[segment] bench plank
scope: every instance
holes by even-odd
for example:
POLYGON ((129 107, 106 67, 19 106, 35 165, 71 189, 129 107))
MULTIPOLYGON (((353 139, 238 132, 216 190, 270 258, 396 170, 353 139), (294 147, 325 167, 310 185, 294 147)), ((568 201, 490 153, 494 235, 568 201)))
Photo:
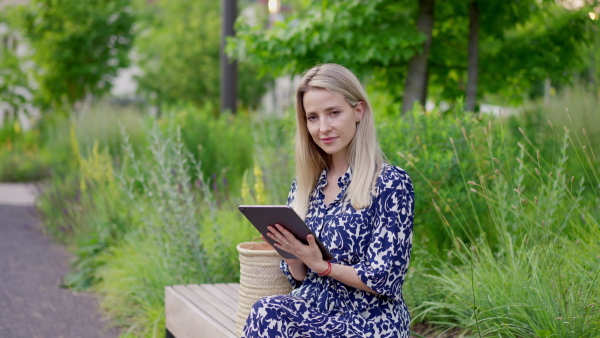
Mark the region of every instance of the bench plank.
POLYGON ((224 284, 202 284, 197 286, 203 290, 203 291, 208 293, 213 294, 218 298, 219 298, 221 302, 229 306, 234 309, 237 309, 238 303, 238 294, 236 293, 234 294, 228 286, 224 284))
POLYGON ((218 284, 204 284, 202 285, 188 285, 187 287, 218 309, 221 313, 227 317, 235 320, 237 313, 237 302, 236 302, 226 294, 230 290, 222 291, 223 286, 218 284))
POLYGON ((240 285, 239 283, 227 283, 226 285, 233 290, 233 291, 236 296, 235 299, 237 303, 238 300, 240 285))
POLYGON ((192 290, 187 287, 188 286, 179 285, 173 287, 177 289, 189 299, 193 303, 204 312, 206 313, 216 321, 223 325, 226 328, 235 327, 235 320, 229 317, 224 315, 220 310, 221 304, 213 304, 198 295, 192 290))
POLYGON ((221 312, 219 304, 212 304, 197 294, 191 289, 183 285, 177 285, 165 288, 165 296, 166 328, 177 338, 197 337, 201 338, 205 337, 224 338, 235 338, 235 317, 232 318, 225 315, 221 312))
POLYGON ((224 325, 213 317, 216 316, 209 316, 207 312, 215 312, 213 307, 209 305, 205 308, 204 306, 199 307, 193 298, 194 293, 182 285, 178 285, 165 288, 165 310, 166 314, 165 323, 166 328, 177 338, 197 337, 202 338, 236 338, 236 335, 231 331, 235 329, 235 321, 229 318, 229 323, 224 325), (191 293, 192 300, 188 299, 191 293))

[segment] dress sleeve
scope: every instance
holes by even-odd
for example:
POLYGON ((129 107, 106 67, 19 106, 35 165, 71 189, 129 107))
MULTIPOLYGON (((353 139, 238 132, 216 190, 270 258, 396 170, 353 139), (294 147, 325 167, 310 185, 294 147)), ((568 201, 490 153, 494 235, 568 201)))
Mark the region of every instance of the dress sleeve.
MULTIPOLYGON (((290 271, 288 264, 282 259, 280 263, 280 268, 283 273, 286 277, 294 289, 298 287, 303 283, 294 279, 290 271)), ((295 178, 290 189, 287 200, 287 204, 289 207, 292 203, 296 195, 297 185, 296 180, 295 178)))
POLYGON ((381 175, 378 184, 379 192, 371 205, 372 213, 372 236, 363 260, 353 266, 361 280, 374 291, 385 296, 398 299, 402 298, 402 288, 409 262, 412 245, 412 238, 414 211, 414 193, 412 184, 408 175, 402 170, 392 166, 381 175))

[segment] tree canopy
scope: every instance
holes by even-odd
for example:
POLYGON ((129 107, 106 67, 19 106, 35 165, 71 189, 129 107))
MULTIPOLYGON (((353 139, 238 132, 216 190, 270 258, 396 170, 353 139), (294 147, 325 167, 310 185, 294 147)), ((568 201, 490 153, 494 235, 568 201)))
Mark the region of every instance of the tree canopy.
POLYGON ((156 99, 160 103, 172 103, 180 101, 194 102, 199 105, 219 98, 219 31, 220 27, 219 10, 219 2, 211 1, 159 1, 149 4, 145 1, 140 1, 135 5, 140 15, 137 48, 139 56, 139 63, 143 73, 138 79, 141 92, 156 99))
MULTIPOLYGON (((198 106, 211 105, 217 112, 219 101, 219 71, 220 29, 221 21, 219 1, 202 0, 196 1, 158 1, 150 3, 144 0, 138 0, 136 4, 136 10, 139 14, 139 29, 136 46, 140 66, 143 74, 138 77, 140 92, 156 104, 174 104, 180 102, 191 102, 198 106)), ((240 103, 245 106, 255 107, 262 96, 267 78, 257 82, 254 69, 241 63, 238 67, 238 90, 240 103)))
MULTIPOLYGON (((404 97, 406 76, 410 60, 423 51, 423 44, 427 37, 417 29, 416 22, 422 1, 414 0, 393 1, 389 0, 358 1, 350 0, 327 1, 315 1, 304 16, 292 18, 268 30, 258 26, 251 27, 241 18, 237 24, 238 36, 230 41, 229 52, 239 59, 252 62, 260 66, 263 73, 273 72, 277 74, 298 73, 318 63, 333 62, 342 64, 353 70, 376 86, 391 93, 398 101, 404 97)), ((537 84, 548 78, 562 82, 571 76, 573 71, 580 70, 585 60, 582 47, 590 41, 588 9, 568 10, 552 1, 525 0, 508 3, 500 0, 480 1, 472 0, 478 6, 479 26, 478 57, 479 93, 497 93, 518 101, 537 84)), ((431 50, 428 57, 428 68, 424 75, 429 86, 429 92, 439 100, 452 100, 465 95, 468 68, 469 2, 454 0, 435 2, 431 50)))
POLYGON ((32 50, 31 59, 35 65, 32 69, 37 88, 34 92, 39 103, 43 106, 52 106, 59 107, 72 104, 84 98, 87 93, 100 94, 108 91, 111 87, 111 80, 119 68, 126 67, 129 63, 128 53, 133 43, 133 24, 134 20, 129 0, 80 1, 76 0, 32 0, 28 5, 19 7, 15 10, 14 22, 26 39, 32 50))

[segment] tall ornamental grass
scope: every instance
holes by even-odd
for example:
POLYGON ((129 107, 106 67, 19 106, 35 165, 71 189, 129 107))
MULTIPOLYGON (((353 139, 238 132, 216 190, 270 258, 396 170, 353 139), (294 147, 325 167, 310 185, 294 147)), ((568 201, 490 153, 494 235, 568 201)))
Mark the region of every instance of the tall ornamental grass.
POLYGON ((156 125, 150 131, 149 151, 151 155, 140 159, 125 136, 125 152, 124 165, 117 174, 127 197, 120 201, 136 214, 127 235, 121 243, 103 252, 100 259, 103 263, 97 271, 98 281, 94 288, 102 295, 102 305, 118 324, 124 326, 126 335, 155 336, 164 333, 164 289, 165 285, 231 282, 239 280, 239 274, 236 244, 257 237, 256 231, 245 222, 241 213, 234 213, 234 202, 230 201, 224 206, 214 196, 211 183, 204 178, 201 165, 187 149, 179 129, 164 134, 156 125))
POLYGON ((458 183, 462 180, 461 169, 467 172, 474 172, 479 164, 479 159, 462 156, 470 152, 472 142, 477 152, 483 152, 486 144, 463 138, 463 133, 468 132, 473 137, 478 137, 482 132, 482 127, 487 125, 491 117, 483 115, 474 116, 459 111, 443 116, 437 112, 423 113, 416 109, 402 118, 385 118, 377 120, 379 137, 384 151, 391 163, 402 167, 407 170, 415 187, 415 244, 433 255, 442 257, 452 244, 452 239, 446 235, 445 227, 438 218, 433 199, 444 201, 442 207, 445 212, 452 213, 462 222, 450 224, 451 230, 457 237, 467 241, 489 231, 490 224, 486 215, 475 211, 485 209, 485 201, 473 200, 458 183), (456 161, 456 154, 464 160, 456 161), (470 224, 473 226, 465 227, 461 224, 470 224))
POLYGON ((249 116, 241 115, 223 114, 217 117, 212 114, 213 109, 209 106, 198 108, 192 105, 186 106, 167 109, 160 120, 159 125, 164 133, 172 132, 178 128, 180 129, 182 143, 195 160, 202 163, 203 180, 210 181, 212 191, 218 200, 226 200, 231 192, 238 195, 244 172, 253 168, 254 152, 254 139, 252 135, 253 129, 248 127, 253 124, 249 116))
MULTIPOLYGON (((523 132, 519 140, 511 140, 501 124, 490 121, 479 133, 470 133, 463 129, 463 141, 469 144, 470 152, 458 153, 457 140, 448 139, 454 151, 453 161, 457 166, 460 175, 456 181, 443 183, 457 187, 466 202, 456 211, 446 195, 437 193, 432 202, 447 236, 453 243, 448 259, 439 259, 426 276, 419 278, 433 292, 413 309, 414 321, 426 321, 447 329, 460 328, 469 336, 492 337, 596 337, 600 335, 600 303, 598 246, 600 242, 600 179, 600 165, 589 141, 582 144, 571 138, 569 129, 565 128, 562 139, 551 147, 559 152, 545 159, 523 132), (458 229, 479 229, 478 235, 474 237, 467 231, 467 240, 453 230, 458 229), (584 169, 578 172, 566 172, 567 167, 579 167, 584 169), (569 161, 579 161, 577 166, 570 165, 569 161), (482 203, 486 205, 485 210, 477 207, 482 203), (463 213, 472 213, 471 217, 463 217, 463 213), (483 151, 478 145, 486 145, 483 151)), ((408 160, 409 169, 426 180, 431 180, 416 162, 408 160)))
MULTIPOLYGON (((382 99, 376 112, 379 138, 391 164, 402 166, 411 176, 415 187, 416 207, 413 257, 404 290, 415 324, 420 322, 467 336, 548 337, 598 337, 598 261, 600 196, 598 156, 591 131, 566 131, 545 120, 542 111, 531 111, 509 118, 467 114, 459 110, 444 114, 414 112, 400 119, 382 99)), ((269 117, 223 116, 215 120, 202 109, 184 107, 165 111, 160 119, 145 118, 141 123, 123 123, 123 132, 118 130, 118 124, 100 123, 91 116, 57 123, 49 128, 59 133, 49 145, 65 160, 61 175, 53 176, 38 203, 46 230, 69 246, 74 254, 74 273, 65 278, 65 286, 97 291, 104 309, 122 329, 122 336, 158 337, 164 334, 164 285, 213 282, 236 282, 239 278, 237 243, 254 239, 258 234, 236 209, 239 204, 284 204, 293 175, 293 143, 294 122, 292 114, 282 119, 269 117), (111 130, 92 133, 94 124, 111 130)), ((579 119, 571 110, 573 122, 579 119)))
POLYGON ((52 118, 43 127, 43 135, 49 140, 43 144, 61 159, 60 174, 52 175, 38 202, 45 229, 74 253, 73 272, 64 278, 63 284, 76 290, 95 289, 102 293, 104 306, 124 330, 134 335, 147 336, 164 331, 164 286, 172 284, 214 282, 233 282, 239 279, 238 259, 235 244, 255 238, 257 234, 240 213, 232 213, 240 201, 242 180, 246 180, 248 201, 269 200, 261 167, 252 166, 253 146, 251 133, 243 119, 199 117, 192 116, 203 112, 197 110, 165 114, 152 128, 152 119, 118 118, 119 112, 103 111, 106 107, 102 105, 72 119, 52 118), (212 174, 203 173, 205 167, 212 168, 212 174), (227 148, 235 144, 230 153, 227 148), (176 128, 179 122, 184 128, 176 128), (119 131, 120 125, 126 132, 119 131))
POLYGON ((65 244, 75 255, 72 265, 75 271, 65 277, 64 284, 80 291, 97 283, 96 269, 102 264, 98 259, 98 255, 108 248, 117 244, 129 230, 133 216, 132 210, 122 207, 125 196, 114 175, 115 171, 112 158, 107 147, 101 147, 97 140, 89 151, 82 151, 76 135, 76 124, 71 124, 71 129, 67 134, 70 140, 65 154, 69 157, 73 167, 68 174, 52 177, 44 189, 38 201, 37 207, 44 224, 44 230, 60 242, 65 244))

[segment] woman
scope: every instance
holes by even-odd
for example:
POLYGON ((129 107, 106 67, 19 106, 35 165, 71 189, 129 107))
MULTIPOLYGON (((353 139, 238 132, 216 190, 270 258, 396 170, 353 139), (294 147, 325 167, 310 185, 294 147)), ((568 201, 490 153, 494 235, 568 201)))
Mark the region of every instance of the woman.
POLYGON ((409 261, 412 243, 413 209, 413 188, 408 175, 401 169, 385 163, 377 140, 372 112, 364 89, 354 74, 342 66, 334 64, 324 64, 311 69, 303 76, 296 93, 296 113, 297 125, 296 148, 296 178, 289 193, 288 202, 335 257, 331 262, 324 261, 312 235, 307 236, 308 246, 302 243, 280 225, 269 227, 269 236, 276 241, 275 246, 295 255, 298 259, 284 259, 280 267, 294 288, 290 295, 269 296, 261 299, 253 307, 244 328, 244 337, 409 337, 409 313, 402 296, 402 288, 409 261))

